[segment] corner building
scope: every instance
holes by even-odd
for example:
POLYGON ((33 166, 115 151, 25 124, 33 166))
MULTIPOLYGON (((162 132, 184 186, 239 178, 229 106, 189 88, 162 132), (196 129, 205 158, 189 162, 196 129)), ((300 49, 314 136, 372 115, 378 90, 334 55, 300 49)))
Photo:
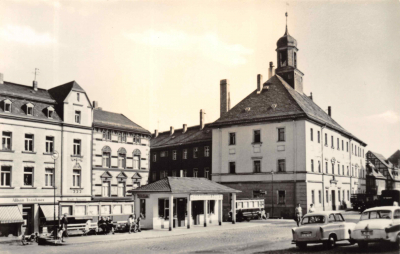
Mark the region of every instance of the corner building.
POLYGON ((338 124, 332 117, 330 106, 327 113, 313 101, 312 96, 308 96, 303 93, 303 73, 298 69, 297 58, 297 41, 288 33, 287 28, 285 34, 277 42, 277 59, 278 65, 275 72, 271 61, 267 82, 262 82, 262 75, 257 76, 257 88, 230 110, 229 80, 220 80, 220 118, 210 125, 212 132, 212 180, 241 191, 237 198, 264 198, 266 210, 273 217, 293 218, 295 205, 300 202, 304 215, 311 203, 318 210, 339 210, 350 206, 350 194, 365 192, 365 161, 364 152, 366 144, 338 124))

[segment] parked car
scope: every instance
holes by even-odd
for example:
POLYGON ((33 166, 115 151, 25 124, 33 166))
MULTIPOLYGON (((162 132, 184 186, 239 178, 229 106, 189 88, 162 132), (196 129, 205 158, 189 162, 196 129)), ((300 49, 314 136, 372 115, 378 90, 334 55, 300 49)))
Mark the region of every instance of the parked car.
POLYGON ((383 206, 381 207, 376 207, 365 210, 361 215, 360 220, 357 224, 351 235, 352 240, 356 241, 360 248, 364 248, 368 247, 368 244, 372 242, 388 242, 397 243, 398 247, 400 244, 400 206, 383 206))
POLYGON ((320 212, 311 213, 307 214, 302 218, 300 226, 292 229, 293 240, 291 244, 296 244, 296 246, 302 249, 306 248, 308 243, 323 243, 325 247, 332 248, 336 246, 336 242, 344 240, 348 241, 352 244, 356 243, 350 239, 351 232, 352 232, 356 223, 346 222, 340 212, 332 211, 324 211, 320 212))

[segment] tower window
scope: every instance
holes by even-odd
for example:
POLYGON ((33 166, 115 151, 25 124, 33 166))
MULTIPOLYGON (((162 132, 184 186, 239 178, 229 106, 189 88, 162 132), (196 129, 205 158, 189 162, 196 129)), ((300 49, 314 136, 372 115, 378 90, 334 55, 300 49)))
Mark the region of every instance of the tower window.
POLYGON ((297 68, 297 54, 298 53, 294 52, 294 67, 297 68))
POLYGON ((280 55, 280 62, 279 60, 280 67, 287 66, 287 52, 285 51, 280 51, 279 57, 280 55))

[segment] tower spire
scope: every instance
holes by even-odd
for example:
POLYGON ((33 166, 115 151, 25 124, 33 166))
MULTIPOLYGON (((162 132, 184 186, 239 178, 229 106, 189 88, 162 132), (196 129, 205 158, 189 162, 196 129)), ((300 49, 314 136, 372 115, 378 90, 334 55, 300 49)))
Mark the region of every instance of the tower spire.
POLYGON ((287 22, 288 12, 285 13, 286 19, 286 26, 285 35, 288 35, 288 29, 287 22))

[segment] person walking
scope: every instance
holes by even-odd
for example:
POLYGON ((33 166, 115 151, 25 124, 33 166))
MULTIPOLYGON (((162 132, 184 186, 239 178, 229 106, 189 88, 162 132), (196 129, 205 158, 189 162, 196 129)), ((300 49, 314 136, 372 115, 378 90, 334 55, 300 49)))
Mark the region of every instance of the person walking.
POLYGON ((134 223, 133 215, 130 215, 128 219, 129 234, 131 234, 132 227, 134 223))
POLYGON ((141 221, 144 217, 144 216, 141 212, 137 220, 137 228, 138 232, 141 232, 141 221))
POLYGON ((314 208, 313 204, 310 204, 310 209, 309 207, 308 213, 314 213, 315 212, 315 208, 314 208))
POLYGON ((298 228, 299 227, 302 217, 302 209, 300 203, 298 203, 296 208, 295 209, 295 217, 297 224, 298 228))
POLYGON ((260 218, 263 219, 265 219, 266 221, 267 217, 265 211, 265 209, 263 208, 261 208, 260 218))
POLYGON ((61 234, 63 235, 62 240, 63 242, 64 237, 69 237, 68 232, 68 222, 67 215, 66 212, 61 220, 60 225, 61 226, 60 229, 61 229, 63 233, 61 234))

